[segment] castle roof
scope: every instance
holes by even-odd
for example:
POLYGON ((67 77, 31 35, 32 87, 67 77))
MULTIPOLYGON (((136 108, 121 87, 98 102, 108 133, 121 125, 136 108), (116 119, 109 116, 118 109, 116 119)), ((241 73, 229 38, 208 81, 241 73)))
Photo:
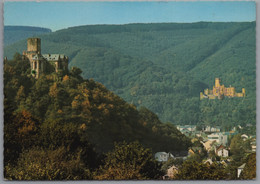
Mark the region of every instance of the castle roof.
POLYGON ((44 58, 41 54, 37 54, 33 56, 32 59, 33 60, 44 60, 44 58))
POLYGON ((42 56, 48 61, 56 61, 60 59, 62 59, 66 57, 64 54, 43 54, 42 56))

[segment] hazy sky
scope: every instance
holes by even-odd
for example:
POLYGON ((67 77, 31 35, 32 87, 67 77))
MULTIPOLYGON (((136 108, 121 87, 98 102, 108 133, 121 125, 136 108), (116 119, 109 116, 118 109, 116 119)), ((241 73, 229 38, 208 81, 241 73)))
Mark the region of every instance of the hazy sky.
POLYGON ((59 29, 81 25, 98 24, 115 24, 138 23, 167 22, 187 22, 210 21, 226 22, 237 21, 256 21, 256 10, 255 3, 246 1, 242 2, 225 2, 220 2, 39 2, 5 2, 4 9, 4 25, 13 25, 36 26, 49 28, 54 31, 59 29))

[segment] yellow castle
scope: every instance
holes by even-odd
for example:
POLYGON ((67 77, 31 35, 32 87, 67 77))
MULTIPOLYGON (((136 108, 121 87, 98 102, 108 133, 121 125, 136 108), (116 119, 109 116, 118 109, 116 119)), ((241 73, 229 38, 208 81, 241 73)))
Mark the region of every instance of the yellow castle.
POLYGON ((225 87, 225 86, 220 84, 220 80, 219 78, 215 78, 215 85, 212 90, 206 89, 205 88, 204 93, 202 92, 200 92, 200 99, 208 98, 209 99, 217 99, 215 98, 221 99, 225 97, 245 97, 245 88, 242 88, 242 93, 236 93, 235 88, 236 87, 225 87))

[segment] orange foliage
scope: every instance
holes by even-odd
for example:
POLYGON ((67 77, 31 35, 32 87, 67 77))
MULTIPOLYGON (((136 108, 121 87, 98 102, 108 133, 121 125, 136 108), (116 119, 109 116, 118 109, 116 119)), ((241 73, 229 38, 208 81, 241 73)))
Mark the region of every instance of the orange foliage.
POLYGON ((63 81, 68 81, 70 79, 68 75, 66 75, 63 77, 63 81))
POLYGON ((22 110, 22 111, 18 113, 15 120, 17 124, 17 129, 18 137, 26 137, 32 135, 30 134, 35 134, 36 130, 37 132, 38 125, 36 121, 32 116, 31 113, 25 110, 22 110))
POLYGON ((57 83, 55 83, 50 87, 49 94, 51 97, 55 97, 55 99, 58 95, 58 90, 57 83))

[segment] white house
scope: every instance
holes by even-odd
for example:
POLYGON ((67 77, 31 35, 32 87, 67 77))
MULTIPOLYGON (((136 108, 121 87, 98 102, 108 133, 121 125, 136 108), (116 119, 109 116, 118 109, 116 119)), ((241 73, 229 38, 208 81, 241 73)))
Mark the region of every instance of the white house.
POLYGON ((246 164, 245 162, 244 164, 243 164, 239 167, 237 169, 237 178, 239 178, 241 173, 243 170, 246 164))
POLYGON ((244 141, 248 139, 249 138, 246 134, 242 134, 241 137, 243 140, 244 141))
POLYGON ((228 157, 229 155, 229 151, 222 145, 220 145, 216 150, 216 155, 220 156, 221 157, 228 157))
POLYGON ((215 127, 208 126, 204 127, 203 131, 204 130, 206 132, 220 132, 220 128, 219 127, 215 127))
POLYGON ((196 125, 177 125, 176 127, 179 131, 183 132, 181 131, 187 130, 191 132, 194 131, 196 131, 196 125))
POLYGON ((155 155, 155 159, 160 162, 164 162, 168 161, 169 158, 174 158, 174 157, 171 153, 161 152, 157 152, 155 155))
POLYGON ((254 152, 256 152, 256 145, 251 145, 251 150, 254 152))

